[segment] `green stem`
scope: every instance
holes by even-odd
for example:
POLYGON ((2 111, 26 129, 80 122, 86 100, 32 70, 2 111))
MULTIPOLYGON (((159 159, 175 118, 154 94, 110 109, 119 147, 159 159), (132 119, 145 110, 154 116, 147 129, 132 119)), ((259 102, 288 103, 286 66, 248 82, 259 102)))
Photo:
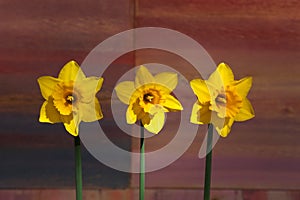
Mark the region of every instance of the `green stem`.
POLYGON ((144 200, 145 184, 145 149, 144 132, 144 128, 141 122, 141 126, 140 135, 141 135, 140 140, 140 169, 139 186, 139 200, 144 200))
POLYGON ((212 158, 212 150, 213 132, 213 125, 211 124, 208 125, 207 143, 207 147, 206 151, 207 155, 206 156, 205 171, 205 175, 204 192, 204 200, 209 200, 210 198, 210 194, 211 180, 211 176, 212 158))
POLYGON ((75 138, 74 136, 75 153, 75 167, 76 175, 75 173, 76 183, 76 200, 82 200, 82 173, 81 156, 80 140, 79 136, 76 136, 75 138))

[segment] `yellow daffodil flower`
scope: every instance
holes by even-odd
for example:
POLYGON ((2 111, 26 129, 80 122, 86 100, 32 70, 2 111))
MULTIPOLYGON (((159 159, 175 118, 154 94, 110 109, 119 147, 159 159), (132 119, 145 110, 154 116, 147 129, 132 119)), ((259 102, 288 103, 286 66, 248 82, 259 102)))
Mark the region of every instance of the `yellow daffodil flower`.
POLYGON ((234 76, 232 71, 228 65, 224 63, 220 63, 217 68, 216 71, 211 74, 208 80, 195 79, 190 82, 191 87, 198 99, 198 101, 194 104, 190 120, 192 123, 199 124, 207 124, 211 123, 215 126, 217 131, 222 137, 226 137, 229 133, 232 125, 234 121, 244 121, 254 117, 254 111, 247 97, 247 95, 252 85, 252 77, 246 77, 240 80, 234 80, 234 76))
POLYGON ((178 81, 177 74, 168 72, 160 73, 154 76, 150 73, 146 67, 140 66, 136 74, 135 81, 125 81, 118 84, 115 88, 116 93, 119 99, 125 104, 129 105, 126 112, 126 119, 128 124, 134 124, 137 120, 141 122, 145 128, 147 130, 152 133, 157 134, 163 127, 165 119, 165 112, 183 110, 182 106, 178 100, 170 94, 176 87, 178 81))
POLYGON ((41 107, 39 121, 49 123, 57 123, 62 122, 69 133, 74 136, 78 136, 78 129, 80 121, 89 122, 98 120, 103 117, 99 102, 95 95, 100 89, 103 82, 103 78, 93 77, 86 77, 83 72, 75 61, 70 61, 62 68, 57 78, 49 76, 45 76, 38 78, 38 81, 43 98, 46 100, 41 107))

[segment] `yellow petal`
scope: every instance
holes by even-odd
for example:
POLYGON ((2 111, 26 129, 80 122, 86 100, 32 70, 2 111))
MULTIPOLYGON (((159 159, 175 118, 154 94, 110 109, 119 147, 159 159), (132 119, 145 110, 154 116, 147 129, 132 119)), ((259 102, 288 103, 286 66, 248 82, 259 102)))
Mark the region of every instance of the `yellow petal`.
POLYGON ((200 103, 203 103, 211 100, 211 99, 207 85, 205 80, 200 79, 195 79, 191 81, 190 84, 193 91, 197 97, 200 103))
MULTIPOLYGON (((143 125, 149 125, 151 121, 150 114, 148 113, 142 113, 144 114, 140 120, 141 121, 143 125)), ((138 117, 139 119, 139 116, 138 117)))
POLYGON ((197 103, 194 103, 191 114, 190 118, 190 122, 196 124, 202 124, 200 121, 199 114, 198 114, 200 110, 201 106, 196 102, 197 103))
POLYGON ((56 123, 61 122, 61 119, 59 111, 55 108, 52 96, 51 98, 50 96, 49 101, 44 102, 44 104, 42 106, 40 116, 40 122, 46 122, 50 121, 50 123, 56 123))
POLYGON ((171 91, 172 91, 176 88, 178 81, 177 75, 176 73, 164 72, 162 73, 160 73, 156 75, 155 75, 154 79, 155 78, 156 83, 160 84, 167 88, 171 91))
POLYGON ((220 136, 225 137, 227 137, 231 130, 232 125, 234 121, 234 119, 233 118, 230 118, 226 119, 224 124, 222 128, 216 127, 216 129, 220 136))
POLYGON ((79 112, 81 113, 80 115, 80 119, 85 122, 91 122, 96 121, 102 118, 103 118, 103 116, 99 102, 97 98, 94 98, 94 102, 92 102, 89 104, 83 104, 85 103, 80 104, 79 112))
POLYGON ((153 106, 150 112, 150 113, 152 116, 152 117, 149 124, 146 124, 144 125, 145 129, 152 133, 157 134, 160 132, 163 127, 165 120, 165 114, 162 107, 158 106, 153 106))
POLYGON ((209 124, 211 122, 212 118, 212 113, 210 109, 209 110, 210 104, 209 102, 204 103, 206 104, 201 104, 201 105, 198 115, 199 115, 198 118, 200 118, 200 123, 203 124, 209 124))
POLYGON ((210 76, 208 80, 208 82, 213 83, 217 88, 221 88, 225 86, 230 84, 230 83, 234 81, 234 77, 233 73, 231 69, 228 65, 224 63, 220 63, 217 68, 210 76))
POLYGON ((131 105, 129 106, 128 107, 126 113, 126 120, 128 124, 133 124, 135 123, 137 119, 137 115, 135 114, 134 113, 132 107, 132 105, 131 105))
POLYGON ((97 98, 95 96, 95 109, 97 120, 104 118, 103 117, 103 115, 100 104, 97 98))
POLYGON ((79 132, 79 124, 80 122, 77 115, 73 115, 73 119, 68 123, 64 123, 65 128, 70 134, 74 136, 78 136, 79 132))
POLYGON ((250 102, 246 97, 243 101, 243 105, 239 112, 235 117, 235 121, 245 121, 250 119, 254 117, 255 115, 254 116, 254 111, 252 106, 250 102))
MULTIPOLYGON (((68 115, 61 115, 59 111, 58 111, 54 105, 53 98, 51 97, 50 96, 48 102, 47 100, 44 108, 44 103, 40 111, 44 113, 41 113, 42 118, 41 120, 47 120, 44 118, 47 118, 50 122, 51 123, 60 123, 58 122, 69 123, 73 118, 73 117, 72 113, 68 115)), ((48 121, 44 121, 46 122, 48 121)))
POLYGON ((216 113, 214 112, 212 112, 212 123, 215 127, 219 135, 223 137, 227 137, 227 136, 230 132, 232 124, 233 124, 234 120, 233 118, 221 118, 217 117, 216 113))
POLYGON ((99 86, 99 81, 101 81, 101 78, 95 77, 89 77, 84 79, 80 81, 78 81, 75 85, 75 86, 79 91, 80 97, 81 95, 80 102, 87 103, 91 103, 93 100, 95 96, 99 86))
POLYGON ((190 119, 191 123, 198 124, 207 124, 211 123, 211 113, 212 113, 210 109, 209 108, 210 105, 209 102, 204 103, 206 104, 201 104, 200 106, 199 102, 196 102, 193 106, 193 107, 190 119))
POLYGON ((40 122, 55 123, 51 121, 50 120, 47 116, 46 111, 46 107, 48 103, 49 102, 45 101, 42 106, 40 110, 39 122, 40 120, 40 122))
POLYGON ((58 76, 58 78, 66 82, 78 80, 81 80, 85 78, 86 77, 80 68, 78 64, 74 61, 71 61, 64 65, 64 66, 61 70, 58 76))
POLYGON ((234 84, 236 87, 236 89, 240 97, 245 98, 247 96, 250 89, 252 85, 252 77, 246 77, 238 81, 235 81, 234 84))
POLYGON ((41 77, 37 79, 39 80, 37 80, 39 84, 42 95, 44 98, 44 99, 48 100, 49 96, 51 96, 55 88, 55 87, 60 81, 59 79, 51 77, 52 76, 43 76, 41 77))
POLYGON ((103 84, 104 79, 101 77, 102 78, 94 77, 98 79, 98 84, 96 90, 96 94, 99 90, 100 91, 101 88, 103 84))
POLYGON ((181 104, 176 98, 171 95, 167 95, 165 100, 163 104, 162 105, 167 108, 173 110, 183 110, 183 108, 181 104))
POLYGON ((115 87, 115 89, 116 93, 121 102, 123 102, 123 103, 128 105, 131 97, 135 90, 134 83, 135 82, 129 81, 125 81, 120 83, 115 87))
POLYGON ((137 71, 135 79, 135 88, 139 88, 139 87, 149 83, 154 83, 155 81, 154 77, 152 75, 145 66, 141 65, 137 71))
POLYGON ((70 123, 70 122, 73 118, 73 114, 72 113, 69 115, 60 115, 61 121, 64 123, 70 123))

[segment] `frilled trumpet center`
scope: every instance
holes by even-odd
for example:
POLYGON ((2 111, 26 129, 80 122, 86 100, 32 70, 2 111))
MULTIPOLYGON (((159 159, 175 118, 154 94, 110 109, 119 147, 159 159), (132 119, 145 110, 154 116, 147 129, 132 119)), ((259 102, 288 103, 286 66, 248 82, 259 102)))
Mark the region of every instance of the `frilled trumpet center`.
POLYGON ((72 112, 74 105, 76 108, 76 105, 79 99, 79 95, 77 91, 74 88, 74 84, 72 81, 67 83, 66 82, 62 82, 56 85, 56 87, 52 95, 53 97, 53 101, 54 105, 61 115, 70 115, 72 112))
POLYGON ((217 112, 219 117, 223 118, 227 117, 232 118, 236 116, 242 106, 242 99, 237 92, 235 87, 233 86, 228 85, 225 87, 226 88, 219 91, 217 90, 214 95, 213 101, 211 103, 210 110, 215 111, 217 112))
POLYGON ((75 94, 71 93, 69 94, 67 94, 66 98, 65 96, 66 104, 71 105, 75 103, 76 103, 77 99, 77 96, 75 94))
POLYGON ((151 89, 151 90, 145 92, 142 96, 144 98, 142 98, 144 103, 147 104, 149 103, 154 104, 158 104, 160 100, 160 98, 159 91, 151 89))
POLYGON ((226 99, 226 95, 224 94, 218 94, 216 98, 215 99, 216 105, 221 106, 226 106, 226 101, 227 103, 226 99))
POLYGON ((152 117, 150 113, 150 110, 153 105, 156 105, 161 103, 161 96, 160 91, 153 88, 153 86, 146 86, 148 87, 138 89, 133 96, 133 98, 134 104, 133 102, 132 107, 133 113, 137 116, 137 120, 141 120, 144 125, 147 124, 149 124, 152 117))
POLYGON ((151 93, 148 93, 143 96, 143 101, 147 103, 151 103, 153 101, 154 97, 151 93))

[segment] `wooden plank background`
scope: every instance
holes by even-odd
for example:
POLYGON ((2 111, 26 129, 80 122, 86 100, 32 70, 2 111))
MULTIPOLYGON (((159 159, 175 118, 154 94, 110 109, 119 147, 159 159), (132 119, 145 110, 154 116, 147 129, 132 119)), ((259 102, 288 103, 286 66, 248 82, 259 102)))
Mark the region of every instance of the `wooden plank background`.
MULTIPOLYGON (((250 74, 255 79, 249 97, 255 109, 256 117, 245 123, 236 123, 229 137, 218 142, 214 150, 213 173, 212 188, 217 189, 241 189, 300 190, 300 148, 299 143, 300 135, 299 104, 300 76, 300 25, 299 2, 294 0, 240 1, 215 0, 211 1, 193 0, 185 1, 175 0, 157 1, 112 1, 104 0, 74 1, 68 0, 56 1, 40 1, 34 0, 24 3, 17 0, 8 1, 0 0, 0 7, 0 92, 0 137, 0 188, 73 188, 73 171, 72 139, 64 131, 61 125, 48 125, 38 123, 39 106, 43 103, 36 80, 41 75, 56 76, 62 65, 73 58, 81 63, 88 53, 100 42, 113 35, 130 28, 151 26, 170 28, 181 32, 191 37, 200 43, 217 63, 224 61, 230 65, 238 79, 250 74)), ((188 63, 174 55, 156 50, 137 51, 135 60, 132 54, 125 55, 118 59, 110 66, 105 74, 112 78, 106 81, 99 96, 106 118, 101 124, 113 133, 111 139, 125 148, 135 151, 138 146, 137 140, 126 137, 111 125, 110 98, 113 88, 121 73, 139 64, 164 61, 168 65, 178 69, 185 67, 187 79, 195 78, 188 63)), ((203 185, 204 160, 200 160, 197 155, 203 136, 203 129, 200 129, 194 143, 181 158, 165 169, 147 174, 146 184, 149 189, 201 189, 203 185)), ((138 184, 136 175, 116 172, 104 166, 85 151, 85 187, 90 188, 136 188, 138 184)), ((172 137, 172 133, 156 136, 147 141, 147 151, 152 151, 162 146, 172 137)))
MULTIPOLYGON (((300 110, 298 91, 300 91, 300 70, 299 66, 300 56, 299 52, 300 38, 299 13, 295 10, 299 8, 299 3, 292 1, 241 1, 237 2, 223 1, 192 1, 184 2, 176 1, 140 1, 137 14, 137 26, 160 26, 177 30, 197 40, 208 52, 216 63, 227 62, 232 68, 237 78, 241 78, 248 75, 253 76, 253 85, 249 97, 255 109, 256 117, 248 122, 235 124, 229 137, 219 141, 214 149, 214 167, 212 183, 214 188, 240 188, 299 189, 300 181, 300 159, 299 137, 300 130, 298 114, 300 110)), ((169 167, 160 171, 147 174, 148 185, 154 187, 202 187, 203 183, 204 160, 199 160, 197 156, 204 132, 200 132, 198 138, 184 156, 169 167)), ((190 68, 189 64, 170 54, 154 51, 137 53, 137 64, 142 64, 150 60, 163 61, 180 71, 180 66, 185 73, 190 68)), ((149 140, 149 151, 155 150, 161 138, 149 140)), ((186 77, 190 80, 194 78, 193 73, 186 73, 186 77)), ((133 180, 133 185, 138 186, 138 180, 136 176, 133 180)))
MULTIPOLYGON (((0 148, 0 188, 73 188, 74 176, 73 140, 65 131, 62 124, 42 124, 38 122, 39 110, 43 100, 41 96, 36 79, 43 75, 56 76, 63 65, 70 60, 74 59, 80 64, 88 53, 99 43, 108 37, 132 27, 131 3, 127 1, 121 1, 112 7, 110 1, 75 1, 71 0, 61 1, 33 1, 23 2, 14 0, 12 1, 0 1, 0 15, 1 19, 0 28, 0 69, 1 73, 0 86, 1 137, 0 148)), ((97 187, 122 188, 128 187, 130 180, 130 174, 118 172, 103 165, 95 159, 84 149, 83 154, 83 170, 85 187, 93 188, 97 187)), ((131 142, 129 138, 124 137, 121 133, 116 132, 110 135, 112 139, 118 138, 117 144, 130 151, 131 142)), ((122 68, 132 66, 132 56, 115 62, 111 68, 122 68)), ((100 122, 104 124, 104 128, 110 129, 109 117, 100 122)), ((106 84, 108 92, 113 86, 106 84)), ((130 167, 130 157, 127 163, 130 167)))

